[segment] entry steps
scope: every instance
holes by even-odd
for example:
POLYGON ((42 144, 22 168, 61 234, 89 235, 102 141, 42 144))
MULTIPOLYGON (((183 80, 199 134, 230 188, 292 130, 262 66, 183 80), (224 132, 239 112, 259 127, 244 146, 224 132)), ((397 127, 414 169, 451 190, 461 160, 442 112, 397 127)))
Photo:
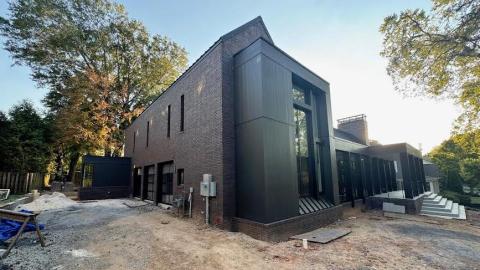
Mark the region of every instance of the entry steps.
POLYGON ((449 219, 459 219, 466 220, 465 207, 454 202, 434 193, 427 193, 424 198, 420 214, 422 215, 442 218, 449 219))

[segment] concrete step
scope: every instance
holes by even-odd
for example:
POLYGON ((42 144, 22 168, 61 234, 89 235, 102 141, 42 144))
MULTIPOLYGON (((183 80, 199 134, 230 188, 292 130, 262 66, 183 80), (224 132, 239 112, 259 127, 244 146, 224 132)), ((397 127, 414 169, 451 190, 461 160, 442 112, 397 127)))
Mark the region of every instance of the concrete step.
POLYGON ((444 198, 441 196, 437 195, 436 194, 434 198, 426 198, 425 197, 424 202, 434 203, 438 203, 444 198))
POLYGON ((466 220, 466 216, 465 207, 462 205, 460 205, 459 208, 459 215, 457 219, 466 220))
POLYGON ((422 205, 422 206, 421 210, 430 211, 448 212, 452 212, 454 203, 452 201, 448 200, 447 200, 446 204, 442 207, 430 206, 426 205, 422 205))
POLYGON ((451 211, 438 211, 438 209, 436 210, 426 210, 422 209, 420 213, 423 215, 427 215, 439 217, 456 218, 460 217, 459 216, 459 207, 458 203, 452 203, 452 207, 451 211))
POLYGON ((424 196, 424 200, 431 200, 433 199, 438 195, 434 193, 430 193, 429 195, 424 196))
POLYGON ((422 208, 424 206, 428 207, 445 208, 445 207, 447 203, 447 199, 446 198, 442 198, 439 202, 428 201, 424 201, 422 204, 422 208))

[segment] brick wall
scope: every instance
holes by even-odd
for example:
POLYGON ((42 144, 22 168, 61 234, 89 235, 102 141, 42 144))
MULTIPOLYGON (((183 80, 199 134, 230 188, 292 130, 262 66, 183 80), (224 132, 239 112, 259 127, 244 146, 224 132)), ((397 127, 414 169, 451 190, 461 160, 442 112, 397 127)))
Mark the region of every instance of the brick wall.
POLYGON ((256 239, 272 242, 287 241, 291 236, 304 233, 332 223, 342 218, 342 206, 341 205, 308 214, 294 217, 280 221, 267 224, 260 223, 245 219, 239 218, 233 218, 233 230, 244 233, 256 239))
POLYGON ((189 187, 194 187, 193 210, 193 216, 200 219, 204 217, 205 203, 203 199, 199 194, 199 184, 204 173, 211 173, 217 184, 217 197, 210 199, 210 210, 211 222, 226 229, 231 229, 231 217, 235 215, 235 157, 233 81, 233 55, 253 42, 260 37, 269 38, 262 23, 257 20, 248 24, 239 31, 213 46, 208 53, 203 56, 146 110, 126 129, 125 156, 132 158, 132 166, 143 167, 174 160, 175 169, 184 169, 184 187, 176 187, 176 172, 174 176, 174 193, 188 192, 189 187), (185 132, 180 132, 180 96, 185 95, 185 132), (171 129, 169 139, 167 135, 167 106, 171 105, 171 129), (149 134, 149 146, 146 146, 147 121, 150 121, 149 134), (133 149, 133 135, 138 132, 135 141, 135 149, 133 149))
MULTIPOLYGON (((202 59, 156 100, 147 110, 142 113, 126 131, 125 155, 132 158, 132 166, 143 167, 169 161, 174 161, 175 169, 184 169, 184 186, 179 188, 176 184, 176 172, 174 176, 174 193, 180 193, 190 187, 194 187, 193 212, 194 217, 203 217, 204 205, 202 198, 199 194, 199 184, 204 173, 209 173, 213 175, 215 181, 221 182, 223 171, 222 146, 222 116, 221 112, 222 98, 221 46, 216 46, 211 52, 202 59), (180 132, 180 96, 184 94, 185 116, 184 132, 180 132), (170 137, 167 137, 167 106, 171 105, 171 116, 170 137), (147 121, 150 121, 149 136, 149 145, 146 147, 146 137, 147 121), (139 131, 135 141, 135 151, 133 147, 133 136, 135 131, 139 131)), ((222 212, 222 205, 218 201, 223 195, 220 189, 217 198, 211 199, 210 204, 212 221, 218 219, 222 212)))

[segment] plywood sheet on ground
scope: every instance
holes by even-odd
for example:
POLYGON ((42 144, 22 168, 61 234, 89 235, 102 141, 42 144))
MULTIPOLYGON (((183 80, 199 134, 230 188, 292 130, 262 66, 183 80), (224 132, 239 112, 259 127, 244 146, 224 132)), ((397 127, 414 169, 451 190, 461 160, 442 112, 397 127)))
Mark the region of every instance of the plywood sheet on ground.
POLYGON ((321 228, 316 230, 302 234, 293 236, 290 238, 295 239, 306 239, 311 242, 313 242, 325 244, 342 237, 352 232, 348 229, 335 229, 321 228))

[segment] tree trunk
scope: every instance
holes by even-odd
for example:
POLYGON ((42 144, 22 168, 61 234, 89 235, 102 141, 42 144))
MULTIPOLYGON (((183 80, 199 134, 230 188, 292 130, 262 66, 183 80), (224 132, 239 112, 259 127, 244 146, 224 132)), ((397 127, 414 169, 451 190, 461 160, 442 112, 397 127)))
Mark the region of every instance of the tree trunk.
POLYGON ((74 177, 76 166, 80 157, 80 153, 76 152, 74 153, 73 153, 70 159, 68 175, 67 176, 67 181, 72 182, 74 179, 74 177))
POLYGON ((55 168, 54 179, 52 180, 57 181, 61 181, 63 172, 63 156, 62 151, 59 147, 56 151, 55 168))

